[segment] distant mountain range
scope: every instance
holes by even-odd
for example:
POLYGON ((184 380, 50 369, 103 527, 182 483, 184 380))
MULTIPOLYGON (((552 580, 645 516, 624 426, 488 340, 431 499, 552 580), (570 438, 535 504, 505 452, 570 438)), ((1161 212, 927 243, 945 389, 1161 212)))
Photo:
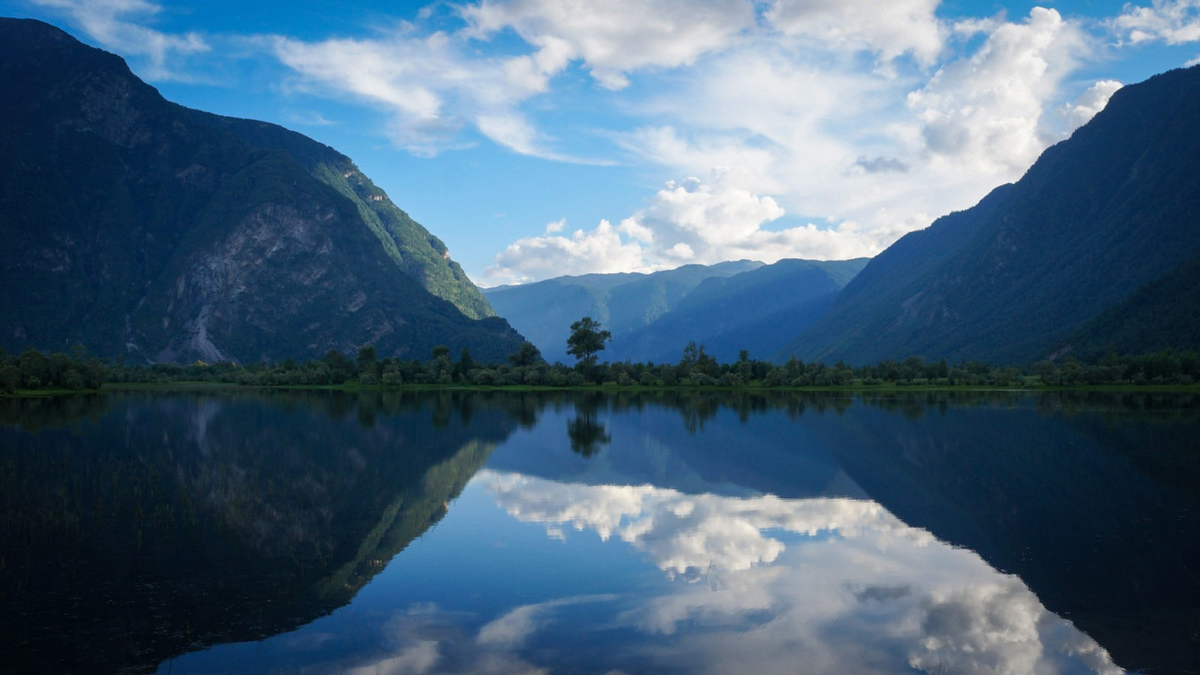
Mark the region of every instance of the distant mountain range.
POLYGON ((654 322, 613 341, 613 352, 616 357, 636 361, 673 362, 679 360, 683 346, 692 341, 705 346, 706 352, 723 362, 735 361, 743 349, 753 358, 781 361, 789 357, 780 349, 790 338, 810 326, 828 310, 842 289, 868 263, 866 258, 844 261, 784 260, 730 277, 715 277, 706 280, 681 300, 677 307, 654 322))
POLYGON ((723 361, 737 360, 740 350, 748 350, 755 359, 781 358, 779 351, 790 339, 821 317, 850 279, 867 263, 866 259, 833 262, 785 260, 769 265, 753 261, 728 262, 710 266, 692 265, 650 274, 599 274, 558 278, 527 285, 492 288, 483 291, 495 308, 540 349, 547 360, 572 362, 565 352, 570 323, 589 315, 614 334, 603 356, 607 361, 676 362, 689 341, 705 346, 707 353, 723 361))
MULTIPOLYGON (((672 270, 649 274, 629 273, 566 276, 518 286, 502 286, 484 289, 484 294, 495 309, 540 350, 548 361, 574 362, 566 353, 566 341, 570 333, 569 325, 585 316, 593 317, 616 337, 647 325, 675 307, 685 296, 707 279, 733 275, 760 267, 764 263, 753 261, 736 261, 709 266, 688 265, 672 270)), ((607 360, 612 360, 611 346, 604 355, 607 360)))
POLYGON ((347 157, 304 136, 267 123, 216 116, 170 103, 133 75, 119 57, 84 45, 52 26, 32 20, 0 19, 0 241, 0 347, 62 349, 81 344, 96 354, 156 362, 283 360, 318 356, 330 349, 349 351, 374 343, 380 356, 427 357, 435 344, 470 348, 476 358, 501 361, 521 343, 521 337, 501 319, 449 255, 444 244, 396 206, 347 157))
POLYGON ((1018 183, 999 187, 973 208, 941 218, 925 230, 909 234, 875 258, 851 281, 826 315, 784 348, 807 360, 865 362, 916 355, 929 359, 980 360, 1004 365, 1072 355, 1089 356, 1111 348, 1128 353, 1200 347, 1200 117, 1200 67, 1168 72, 1117 91, 1103 111, 1064 142, 1049 148, 1018 183))

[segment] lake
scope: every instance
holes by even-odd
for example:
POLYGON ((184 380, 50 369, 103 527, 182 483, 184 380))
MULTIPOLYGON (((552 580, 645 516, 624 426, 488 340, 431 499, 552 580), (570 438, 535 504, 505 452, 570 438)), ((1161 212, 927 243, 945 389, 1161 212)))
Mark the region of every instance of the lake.
POLYGON ((603 394, 253 392, 233 390, 0 400, 0 656, 7 672, 310 673, 613 672, 996 673, 1200 672, 1200 397, 1191 395, 1054 393, 766 394, 681 393, 603 394))

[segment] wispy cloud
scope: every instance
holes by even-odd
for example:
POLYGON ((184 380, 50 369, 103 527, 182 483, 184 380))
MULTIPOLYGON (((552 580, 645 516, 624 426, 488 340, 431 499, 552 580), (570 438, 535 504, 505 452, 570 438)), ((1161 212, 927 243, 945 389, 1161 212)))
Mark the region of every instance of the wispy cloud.
POLYGON ((593 161, 553 150, 553 140, 541 133, 518 108, 523 101, 547 91, 549 75, 563 64, 529 56, 481 57, 474 53, 464 37, 440 32, 425 35, 413 23, 401 22, 378 38, 339 38, 310 43, 278 35, 270 40, 275 56, 295 73, 290 89, 333 98, 347 94, 382 111, 387 117, 386 131, 396 146, 429 157, 449 147, 461 147, 463 129, 472 129, 496 143, 517 153, 559 161, 588 163, 593 161))
POLYGON ((211 47, 199 33, 170 34, 147 26, 162 10, 161 5, 145 0, 30 0, 33 4, 62 13, 89 35, 106 47, 127 56, 144 57, 147 65, 140 72, 151 81, 194 79, 181 69, 177 61, 191 55, 210 51, 211 47))
POLYGON ((1158 41, 1173 45, 1200 41, 1200 0, 1154 0, 1149 6, 1131 3, 1125 5, 1121 14, 1110 22, 1112 28, 1124 42, 1135 44, 1158 41))

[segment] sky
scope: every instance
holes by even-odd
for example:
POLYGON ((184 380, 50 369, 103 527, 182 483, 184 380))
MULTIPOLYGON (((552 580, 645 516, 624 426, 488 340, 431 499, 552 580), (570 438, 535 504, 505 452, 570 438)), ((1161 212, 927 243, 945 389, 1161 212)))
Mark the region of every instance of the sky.
POLYGON ((344 152, 403 209, 443 240, 474 282, 482 286, 528 282, 568 274, 657 270, 729 260, 844 259, 877 254, 900 237, 947 213, 968 208, 997 186, 1018 179, 1046 147, 1060 141, 1100 110, 1117 89, 1167 70, 1200 63, 1200 0, 1005 2, 982 0, 478 0, 461 2, 157 0, 0 0, 0 15, 46 20, 87 43, 118 54, 169 100, 219 114, 270 121, 298 131, 344 152))

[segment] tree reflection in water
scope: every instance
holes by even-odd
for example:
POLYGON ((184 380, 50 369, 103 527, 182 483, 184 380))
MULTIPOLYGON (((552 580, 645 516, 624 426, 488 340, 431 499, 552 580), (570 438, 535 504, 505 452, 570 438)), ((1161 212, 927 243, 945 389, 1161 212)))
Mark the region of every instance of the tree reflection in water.
POLYGON ((602 398, 598 395, 590 394, 575 403, 575 417, 567 423, 567 433, 571 450, 576 453, 586 458, 594 456, 604 447, 611 443, 611 437, 604 423, 598 419, 598 411, 602 398))

